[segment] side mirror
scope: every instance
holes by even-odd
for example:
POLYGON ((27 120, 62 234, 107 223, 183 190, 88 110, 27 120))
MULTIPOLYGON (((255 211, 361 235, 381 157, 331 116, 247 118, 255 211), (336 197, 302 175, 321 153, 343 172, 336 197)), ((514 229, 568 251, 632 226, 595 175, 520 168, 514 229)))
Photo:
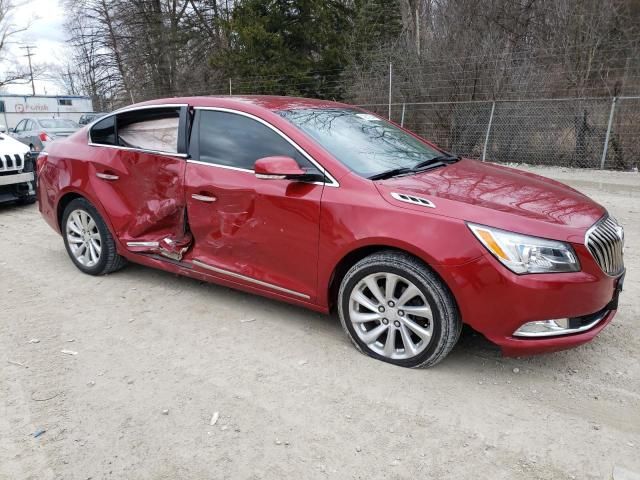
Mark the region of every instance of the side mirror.
POLYGON ((284 156, 273 156, 259 159, 255 162, 254 171, 257 178, 264 179, 296 179, 303 180, 307 175, 306 173, 293 158, 284 156))

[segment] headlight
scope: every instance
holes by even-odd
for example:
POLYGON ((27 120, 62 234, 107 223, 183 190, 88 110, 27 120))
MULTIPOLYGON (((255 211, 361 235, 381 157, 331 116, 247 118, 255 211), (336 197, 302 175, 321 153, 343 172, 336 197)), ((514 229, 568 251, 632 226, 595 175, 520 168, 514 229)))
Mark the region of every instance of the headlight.
POLYGON ((519 274, 528 273, 540 273, 573 272, 581 270, 576 256, 571 246, 564 242, 528 236, 480 225, 468 223, 469 228, 485 247, 504 265, 512 271, 519 274))

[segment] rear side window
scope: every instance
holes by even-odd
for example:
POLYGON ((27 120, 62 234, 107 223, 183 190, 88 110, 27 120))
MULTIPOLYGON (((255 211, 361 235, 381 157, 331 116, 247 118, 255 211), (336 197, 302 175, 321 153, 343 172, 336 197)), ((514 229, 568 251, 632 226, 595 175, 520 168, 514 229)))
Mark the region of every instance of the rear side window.
POLYGON ((181 126, 181 107, 159 107, 134 110, 106 117, 96 122, 91 129, 90 136, 91 142, 95 144, 116 146, 162 153, 175 154, 180 151, 184 151, 184 134, 180 136, 181 126), (183 147, 178 148, 182 141, 183 147))
POLYGON ((125 147, 169 153, 178 153, 178 140, 180 117, 180 107, 166 107, 162 108, 145 109, 117 114, 117 127, 118 145, 125 147))
POLYGON ((116 145, 115 116, 109 116, 98 122, 93 126, 90 133, 91 141, 92 143, 106 145, 116 145))
POLYGON ((200 110, 199 133, 199 160, 203 162, 244 169, 253 171, 256 160, 270 156, 286 156, 294 158, 302 168, 310 172, 317 171, 316 167, 285 139, 268 127, 253 119, 237 114, 225 112, 200 110))

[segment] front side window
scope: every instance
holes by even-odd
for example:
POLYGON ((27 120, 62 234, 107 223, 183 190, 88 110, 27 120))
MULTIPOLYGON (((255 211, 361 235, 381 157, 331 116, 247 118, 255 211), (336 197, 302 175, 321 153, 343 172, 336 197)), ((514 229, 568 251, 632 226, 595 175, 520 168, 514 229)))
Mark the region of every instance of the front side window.
POLYGON ((15 128, 14 130, 16 133, 19 132, 23 131, 24 128, 26 124, 26 120, 21 120, 15 128))
POLYGON ((117 127, 118 145, 125 147, 168 153, 178 153, 178 146, 180 111, 180 107, 158 107, 160 108, 144 109, 121 113, 117 115, 117 127))
POLYGON ((285 156, 294 158, 303 169, 310 173, 319 173, 317 168, 290 143, 272 129, 253 119, 238 114, 226 112, 202 110, 200 114, 199 141, 199 159, 204 162, 249 170, 253 170, 257 159, 272 156, 285 156))
POLYGON ((412 168, 420 163, 442 155, 439 151, 392 124, 376 116, 355 109, 325 108, 284 110, 278 113, 310 136, 346 166, 361 176, 369 177, 391 169, 402 168, 412 168))

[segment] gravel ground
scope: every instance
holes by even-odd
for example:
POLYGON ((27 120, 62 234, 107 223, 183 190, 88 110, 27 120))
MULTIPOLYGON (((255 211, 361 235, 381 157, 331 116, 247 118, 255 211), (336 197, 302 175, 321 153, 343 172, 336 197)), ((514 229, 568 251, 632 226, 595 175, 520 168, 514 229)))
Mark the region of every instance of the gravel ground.
POLYGON ((287 478, 580 479, 609 479, 615 465, 640 472, 640 174, 530 169, 570 184, 604 204, 626 227, 628 273, 618 315, 594 342, 570 351, 530 358, 508 359, 477 335, 467 332, 447 360, 431 370, 406 370, 372 360, 356 352, 342 333, 338 320, 292 306, 134 265, 108 277, 83 276, 68 259, 61 240, 40 218, 36 207, 0 207, 0 479, 123 479, 287 478), (214 412, 219 412, 217 423, 210 425, 214 412))

